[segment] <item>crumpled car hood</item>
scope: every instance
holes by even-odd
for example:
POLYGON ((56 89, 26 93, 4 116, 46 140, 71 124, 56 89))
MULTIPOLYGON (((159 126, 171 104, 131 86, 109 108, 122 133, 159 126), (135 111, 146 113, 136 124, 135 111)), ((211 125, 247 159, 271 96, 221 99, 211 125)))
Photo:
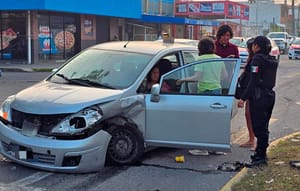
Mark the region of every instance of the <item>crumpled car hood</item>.
POLYGON ((21 91, 16 95, 16 99, 12 103, 12 108, 26 113, 39 114, 51 114, 72 113, 77 112, 84 108, 95 104, 109 102, 120 98, 123 92, 122 90, 102 89, 103 88, 86 87, 73 85, 63 84, 58 84, 44 81, 39 83, 21 91))

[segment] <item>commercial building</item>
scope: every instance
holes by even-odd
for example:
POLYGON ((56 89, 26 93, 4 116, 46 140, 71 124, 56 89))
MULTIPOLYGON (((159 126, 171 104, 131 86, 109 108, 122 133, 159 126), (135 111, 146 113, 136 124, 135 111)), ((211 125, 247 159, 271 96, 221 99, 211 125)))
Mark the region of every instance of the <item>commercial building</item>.
MULTIPOLYGON (((177 0, 176 3, 175 16, 182 16, 192 18, 200 19, 219 20, 221 24, 225 23, 231 26, 236 36, 241 36, 242 32, 242 21, 246 21, 249 20, 249 7, 247 4, 226 0, 215 1, 211 0, 212 1, 202 0, 197 1, 191 0, 177 0)), ((215 34, 218 27, 213 27, 212 31, 208 31, 204 27, 200 33, 206 35, 204 34, 210 33, 215 34)))
POLYGON ((96 0, 82 1, 66 0, 62 1, 58 0, 12 0, 8 1, 0 0, 0 60, 11 60, 18 61, 30 64, 53 61, 63 61, 71 57, 80 51, 90 46, 95 44, 112 40, 156 40, 162 31, 170 33, 175 37, 186 38, 197 38, 198 36, 190 31, 191 26, 218 26, 220 22, 214 21, 209 21, 180 17, 174 17, 174 0, 133 0, 129 2, 122 0, 114 0, 105 2, 96 0))

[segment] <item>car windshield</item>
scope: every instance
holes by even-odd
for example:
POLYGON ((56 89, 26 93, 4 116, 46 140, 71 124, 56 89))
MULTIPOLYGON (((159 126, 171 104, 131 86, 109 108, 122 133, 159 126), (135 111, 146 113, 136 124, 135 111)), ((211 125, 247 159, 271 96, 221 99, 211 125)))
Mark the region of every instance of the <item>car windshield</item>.
POLYGON ((153 56, 153 55, 144 54, 138 53, 133 53, 118 51, 108 50, 90 49, 85 51, 71 60, 62 68, 55 73, 49 80, 56 83, 66 83, 78 85, 116 89, 123 89, 127 88, 136 81, 137 78, 143 70, 153 56))
POLYGON ((300 39, 296 39, 292 44, 295 44, 300 45, 300 39))
POLYGON ((244 39, 237 38, 234 38, 230 39, 230 41, 233 45, 234 44, 238 46, 245 41, 242 40, 244 39))
POLYGON ((247 43, 244 41, 239 44, 237 46, 244 48, 247 48, 247 43))
POLYGON ((268 35, 270 36, 268 37, 273 38, 285 38, 285 34, 281 33, 273 33, 268 35))

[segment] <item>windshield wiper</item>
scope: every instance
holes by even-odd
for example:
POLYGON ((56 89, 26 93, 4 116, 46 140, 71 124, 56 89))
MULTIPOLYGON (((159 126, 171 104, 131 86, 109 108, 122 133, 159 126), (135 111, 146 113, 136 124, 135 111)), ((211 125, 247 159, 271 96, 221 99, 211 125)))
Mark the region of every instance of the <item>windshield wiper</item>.
POLYGON ((62 74, 58 74, 60 73, 56 74, 58 76, 62 78, 70 83, 78 84, 81 85, 91 87, 103 87, 109 89, 117 89, 107 84, 101 84, 97 82, 95 82, 85 78, 68 78, 62 74))
POLYGON ((77 84, 85 86, 91 87, 91 85, 85 81, 78 79, 71 79, 62 74, 58 73, 56 75, 62 78, 70 83, 77 84))

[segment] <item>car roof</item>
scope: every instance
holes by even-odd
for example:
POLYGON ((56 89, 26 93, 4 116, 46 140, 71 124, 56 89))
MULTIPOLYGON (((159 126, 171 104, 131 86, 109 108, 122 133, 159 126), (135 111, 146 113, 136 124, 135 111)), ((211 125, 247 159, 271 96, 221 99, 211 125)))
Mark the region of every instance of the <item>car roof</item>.
POLYGON ((237 36, 235 36, 231 39, 245 39, 245 37, 237 36))
MULTIPOLYGON (((175 38, 174 41, 176 43, 191 45, 197 46, 199 42, 199 40, 189 39, 179 38, 175 38)), ((163 39, 158 39, 160 40, 156 40, 155 42, 163 42, 163 39)))
POLYGON ((161 41, 111 41, 113 42, 108 42, 95 45, 90 48, 112 50, 130 52, 141 53, 150 54, 154 55, 162 51, 167 50, 175 50, 173 51, 180 50, 197 50, 197 47, 190 44, 176 43, 164 43, 161 41))
POLYGON ((268 34, 278 33, 282 33, 289 34, 286 32, 270 32, 268 34))

